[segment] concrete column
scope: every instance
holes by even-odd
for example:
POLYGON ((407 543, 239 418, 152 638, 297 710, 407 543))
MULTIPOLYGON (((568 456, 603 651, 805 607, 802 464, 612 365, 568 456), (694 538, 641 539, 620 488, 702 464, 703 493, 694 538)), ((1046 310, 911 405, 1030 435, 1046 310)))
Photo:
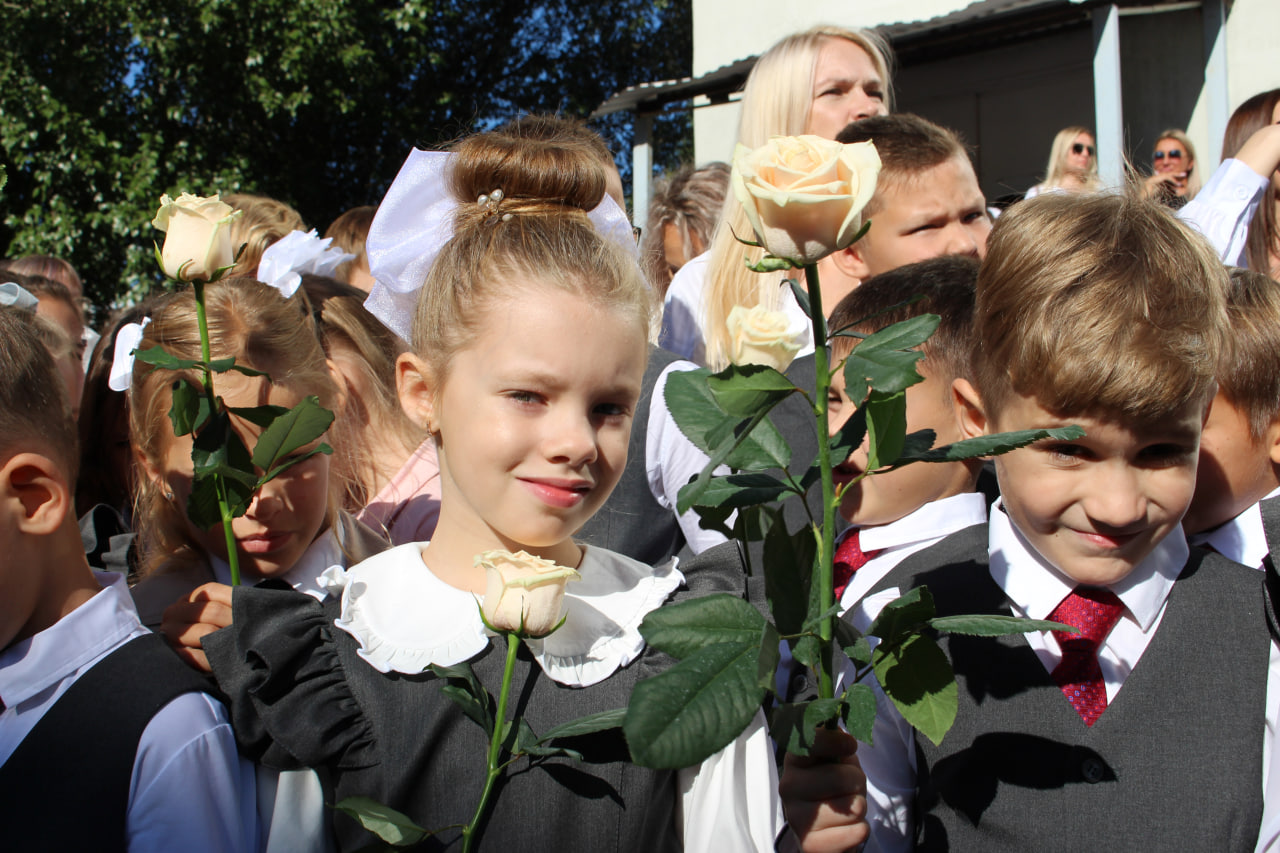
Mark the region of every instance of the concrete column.
POLYGON ((1124 127, 1121 88, 1120 18, 1118 6, 1109 5, 1096 8, 1092 11, 1094 42, 1093 71, 1095 107, 1095 127, 1099 173, 1104 185, 1118 187, 1123 184, 1124 127))
POLYGON ((643 227, 647 220, 647 214, 652 194, 653 155, 651 142, 653 123, 653 114, 637 114, 634 120, 632 190, 633 225, 643 227))
POLYGON ((1197 166, 1203 179, 1212 174, 1213 166, 1221 161, 1222 143, 1231 110, 1228 81, 1226 15, 1223 0, 1202 0, 1202 15, 1204 31, 1205 81, 1202 97, 1206 106, 1207 132, 1207 149, 1199 154, 1204 166, 1197 166))

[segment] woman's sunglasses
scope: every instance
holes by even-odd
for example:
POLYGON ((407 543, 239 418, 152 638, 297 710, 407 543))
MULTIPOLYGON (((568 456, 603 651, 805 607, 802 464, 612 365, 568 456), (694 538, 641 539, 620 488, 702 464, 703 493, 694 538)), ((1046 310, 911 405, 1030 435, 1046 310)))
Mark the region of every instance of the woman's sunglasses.
POLYGON ((1089 156, 1093 156, 1095 152, 1095 148, 1093 146, 1080 143, 1074 143, 1072 146, 1073 153, 1077 155, 1087 152, 1089 156))
POLYGON ((1180 160, 1183 156, 1183 151, 1174 149, 1176 150, 1162 151, 1155 151, 1152 156, 1154 161, 1159 161, 1165 159, 1166 155, 1169 159, 1180 160))

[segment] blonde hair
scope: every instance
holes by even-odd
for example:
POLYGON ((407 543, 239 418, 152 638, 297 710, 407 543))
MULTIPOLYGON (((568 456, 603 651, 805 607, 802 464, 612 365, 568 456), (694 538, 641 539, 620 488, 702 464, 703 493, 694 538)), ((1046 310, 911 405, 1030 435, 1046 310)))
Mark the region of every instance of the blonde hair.
POLYGON ((0 306, 0 462, 6 461, 21 448, 36 446, 47 448, 55 462, 60 464, 69 485, 73 485, 76 477, 78 455, 75 424, 64 384, 59 375, 47 342, 50 335, 66 338, 59 329, 28 311, 0 306))
POLYGON ((1155 145, 1166 139, 1172 139, 1179 143, 1185 151, 1190 165, 1188 170, 1187 185, 1187 200, 1194 198, 1201 188, 1200 171, 1195 167, 1198 163, 1194 146, 1189 138, 1183 130, 1175 128, 1169 128, 1158 134, 1155 145))
MULTIPOLYGON (((824 25, 785 37, 760 57, 748 78, 744 91, 737 142, 751 149, 764 145, 770 137, 805 134, 813 101, 814 72, 819 52, 826 39, 839 38, 852 42, 866 52, 886 88, 886 106, 891 108, 892 85, 888 46, 875 32, 824 25)), ((729 342, 726 321, 734 305, 752 307, 762 302, 762 276, 747 269, 743 262, 744 255, 754 262, 763 257, 762 249, 743 245, 737 238, 754 239, 750 223, 733 194, 728 192, 711 246, 706 294, 706 318, 702 318, 708 364, 718 370, 728 363, 729 342)))
POLYGON ((1077 136, 1084 133, 1094 140, 1094 153, 1090 158, 1090 164, 1083 176, 1084 191, 1094 191, 1102 185, 1098 175, 1098 162, 1095 137, 1091 130, 1082 126, 1072 126, 1063 129, 1056 135, 1052 144, 1046 168, 1046 176, 1041 186, 1048 188, 1061 186, 1067 174, 1066 161, 1068 153, 1077 136))
POLYGON ((1228 326, 1226 310, 1227 274, 1206 239, 1183 224, 1163 205, 1129 196, 1106 194, 1050 194, 1015 205, 997 220, 977 282, 973 374, 988 417, 994 419, 1013 395, 1027 395, 1058 416, 1081 414, 1109 416, 1131 424, 1153 424, 1207 401, 1228 326))
POLYGON ((338 266, 334 271, 333 278, 340 282, 349 283, 350 271, 362 265, 368 269, 366 242, 370 228, 377 210, 377 206, 367 205, 353 208, 343 213, 330 224, 323 237, 333 239, 333 246, 356 257, 338 266))
POLYGON ((530 138, 502 129, 465 139, 456 146, 449 177, 450 191, 459 203, 454 220, 454 235, 437 257, 420 293, 411 335, 414 351, 430 365, 437 388, 441 387, 454 354, 470 344, 483 321, 486 305, 512 294, 513 279, 529 279, 579 295, 599 305, 633 315, 641 330, 649 334, 655 302, 633 256, 596 232, 587 215, 604 197, 606 182, 604 167, 592 145, 572 137, 553 139, 530 138), (495 212, 476 200, 499 188, 504 195, 495 212))
POLYGON ((362 387, 370 393, 359 396, 348 392, 331 430, 335 471, 344 485, 343 508, 354 513, 363 509, 375 495, 369 485, 374 464, 364 438, 364 430, 373 429, 389 433, 403 448, 406 458, 426 437, 426 433, 407 416, 400 405, 396 390, 396 360, 407 348, 406 344, 364 307, 365 293, 350 285, 321 276, 302 275, 301 294, 309 306, 326 356, 332 358, 341 351, 351 353, 363 379, 362 387))
MULTIPOLYGON (((287 300, 274 288, 248 278, 227 278, 204 287, 212 359, 234 356, 238 364, 270 373, 272 384, 285 386, 302 395, 317 395, 324 406, 332 407, 337 391, 313 325, 302 301, 287 300)), ((198 370, 175 371, 154 367, 139 360, 135 362, 129 396, 131 441, 136 452, 140 452, 152 466, 163 471, 166 450, 174 434, 168 415, 174 382, 200 383, 198 370)), ((202 550, 188 533, 184 507, 175 506, 149 478, 143 477, 139 484, 135 517, 138 521, 141 564, 144 575, 163 564, 178 565, 204 558, 202 550)), ((160 345, 170 355, 184 359, 202 358, 194 294, 190 289, 167 295, 156 307, 138 347, 139 351, 160 345)), ((334 476, 330 477, 330 522, 337 508, 339 491, 334 476)))
POLYGON ((232 221, 230 232, 233 251, 239 251, 241 246, 245 247, 230 274, 236 276, 255 277, 263 252, 270 246, 294 230, 308 230, 299 213, 287 204, 265 196, 242 193, 223 195, 222 200, 235 209, 242 211, 242 215, 232 221))

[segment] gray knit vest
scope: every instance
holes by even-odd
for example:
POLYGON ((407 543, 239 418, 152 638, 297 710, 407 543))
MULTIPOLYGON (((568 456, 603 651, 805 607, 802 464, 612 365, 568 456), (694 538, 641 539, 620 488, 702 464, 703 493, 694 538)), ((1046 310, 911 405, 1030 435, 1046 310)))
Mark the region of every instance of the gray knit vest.
MULTIPOLYGON (((1119 693, 1093 727, 1086 727, 1022 636, 988 638, 947 635, 939 639, 954 666, 960 691, 957 720, 940 747, 917 735, 916 850, 1029 851, 1033 850, 1252 851, 1258 835, 1262 812, 1262 755, 1270 637, 1266 623, 1261 573, 1195 549, 1171 592, 1158 630, 1119 693)), ((1003 592, 989 575, 987 527, 981 524, 958 533, 904 561, 876 588, 928 586, 940 615, 1012 612, 1003 592)))

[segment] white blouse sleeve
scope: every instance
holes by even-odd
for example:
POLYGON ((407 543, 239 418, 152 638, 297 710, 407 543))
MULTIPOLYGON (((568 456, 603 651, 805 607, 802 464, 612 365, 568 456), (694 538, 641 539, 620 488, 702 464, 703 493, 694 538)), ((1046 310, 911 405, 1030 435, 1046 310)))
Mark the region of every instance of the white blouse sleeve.
POLYGON ((1209 240, 1225 264, 1233 266, 1243 266, 1245 249, 1249 226, 1268 183, 1268 179, 1260 176, 1244 163, 1235 159, 1228 159, 1222 163, 1199 193, 1178 212, 1179 218, 1196 228, 1209 240))
MULTIPOLYGON (((691 362, 677 361, 667 366, 655 382, 650 405, 645 448, 646 477, 651 492, 657 502, 675 514, 679 490, 705 467, 710 459, 681 432, 665 402, 665 385, 670 374, 675 371, 696 369, 691 362)), ((697 512, 691 509, 678 516, 678 522, 691 551, 696 555, 727 540, 720 532, 701 528, 697 512)))
POLYGON ((662 348, 700 364, 705 363, 705 339, 702 328, 705 311, 705 290, 709 276, 709 253, 705 253, 690 260, 675 274, 665 297, 659 343, 662 348))
POLYGON ((690 851, 757 851, 761 853, 772 851, 783 824, 776 765, 762 710, 757 712, 755 718, 735 741, 697 766, 678 771, 680 797, 677 806, 677 823, 682 835, 684 849, 690 851))

